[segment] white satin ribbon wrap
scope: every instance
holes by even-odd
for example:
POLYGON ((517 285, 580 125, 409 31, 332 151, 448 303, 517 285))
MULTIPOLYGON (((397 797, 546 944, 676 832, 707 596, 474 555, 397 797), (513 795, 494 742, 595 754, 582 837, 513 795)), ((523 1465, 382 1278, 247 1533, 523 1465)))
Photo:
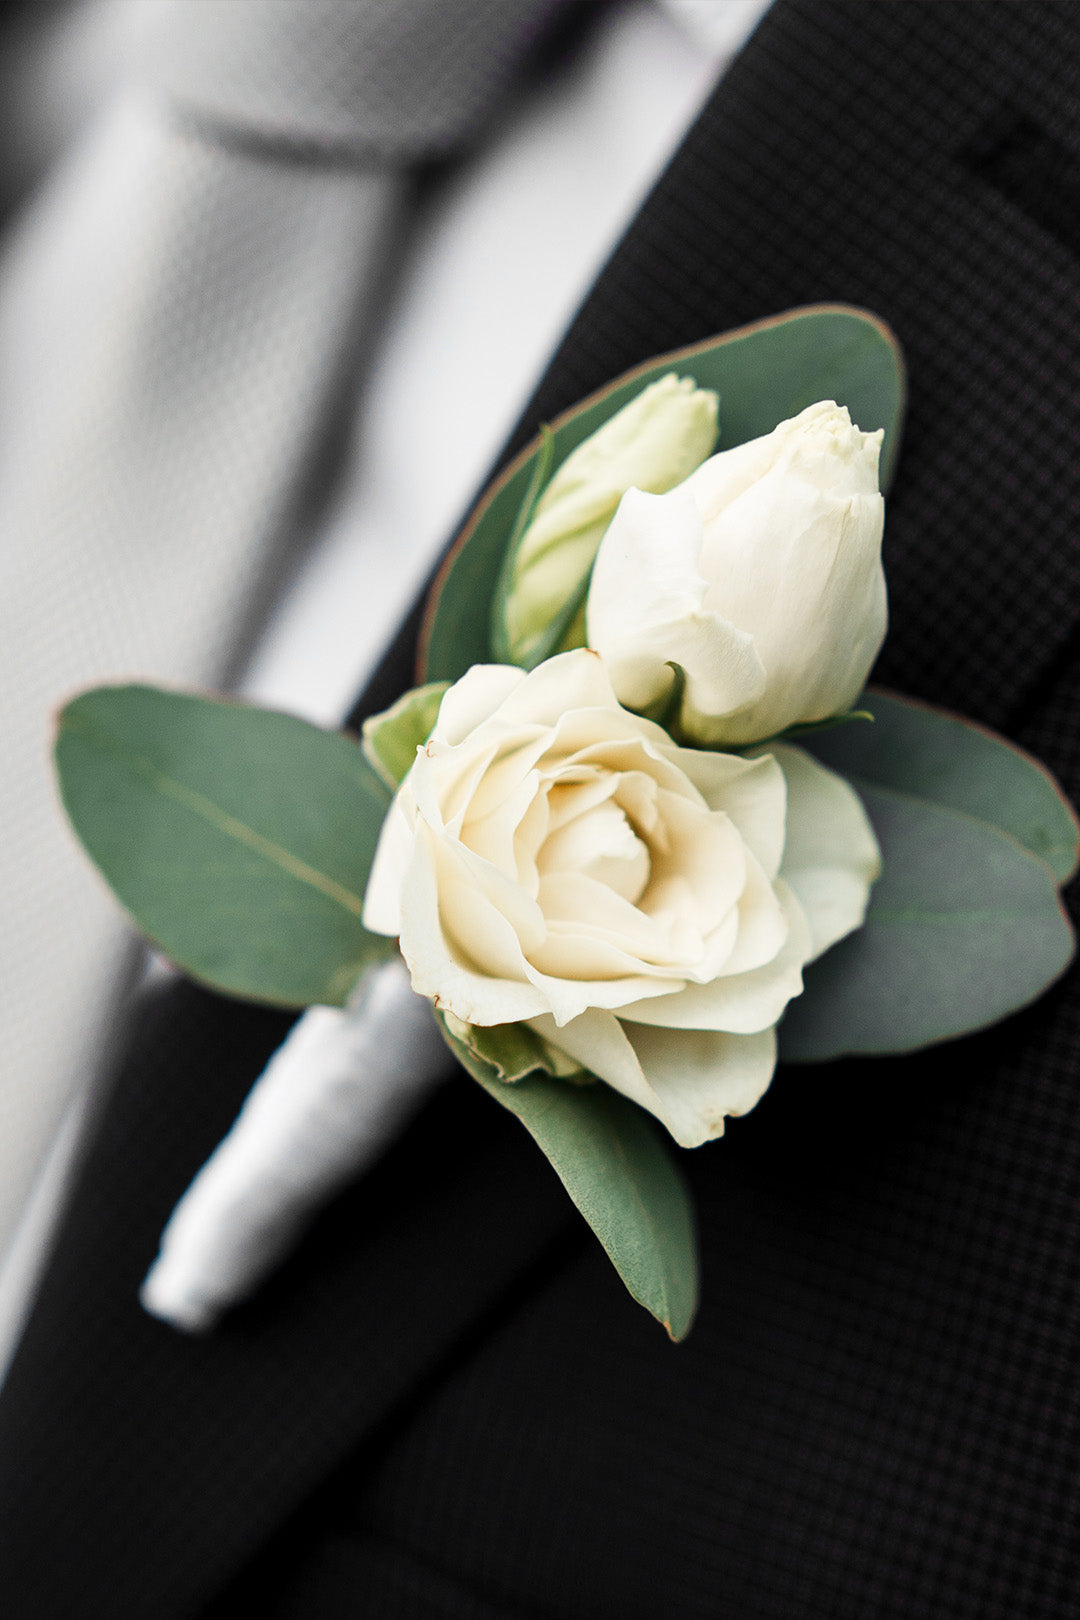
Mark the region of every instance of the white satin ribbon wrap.
POLYGON ((253 1087, 233 1127, 183 1195, 163 1232, 159 1255, 146 1278, 139 1297, 146 1311, 182 1330, 195 1333, 208 1331, 228 1308, 250 1295, 294 1246, 302 1230, 335 1193, 374 1161, 453 1065, 428 1001, 414 993, 401 960, 369 970, 347 1010, 314 1006, 303 1015, 253 1087))

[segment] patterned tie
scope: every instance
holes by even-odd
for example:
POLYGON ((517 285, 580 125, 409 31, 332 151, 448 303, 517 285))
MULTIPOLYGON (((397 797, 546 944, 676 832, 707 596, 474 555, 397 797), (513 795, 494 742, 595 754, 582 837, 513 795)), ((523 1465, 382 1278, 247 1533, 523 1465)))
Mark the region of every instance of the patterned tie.
POLYGON ((178 682, 222 680, 239 654, 292 541, 302 537, 327 487, 326 429, 343 407, 415 164, 445 156, 473 134, 559 0, 199 0, 157 0, 138 15, 139 66, 20 225, 0 264, 0 679, 3 686, 0 875, 5 920, 0 963, 0 1254, 67 1100, 86 1073, 112 1012, 109 989, 129 940, 60 823, 47 764, 48 714, 73 687, 136 674, 178 682))

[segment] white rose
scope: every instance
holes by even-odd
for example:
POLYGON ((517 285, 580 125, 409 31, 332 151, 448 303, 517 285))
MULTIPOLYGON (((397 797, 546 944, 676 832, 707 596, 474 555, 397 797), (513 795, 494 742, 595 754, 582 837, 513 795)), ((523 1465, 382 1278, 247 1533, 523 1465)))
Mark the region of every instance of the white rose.
POLYGON ((876 480, 882 432, 867 435, 852 425, 847 409, 820 401, 765 436, 711 457, 674 490, 659 496, 628 490, 600 546, 586 606, 589 645, 602 652, 621 701, 641 710, 663 697, 673 678, 668 661, 682 665, 687 677, 680 722, 685 734, 700 743, 742 745, 775 736, 793 724, 819 720, 849 709, 862 690, 887 628, 886 590, 880 555, 884 505, 876 480))
POLYGON ((775 1066, 775 1026, 790 998, 800 992, 802 965, 861 922, 879 862, 874 837, 854 791, 799 749, 782 746, 753 759, 678 748, 661 728, 619 706, 599 655, 583 649, 554 657, 529 674, 504 666, 477 666, 446 693, 435 730, 404 781, 384 827, 368 886, 364 920, 376 932, 398 935, 415 989, 464 1021, 485 1026, 526 1021, 549 1042, 657 1116, 683 1146, 693 1146, 722 1133, 724 1116, 752 1108, 768 1084, 775 1066))

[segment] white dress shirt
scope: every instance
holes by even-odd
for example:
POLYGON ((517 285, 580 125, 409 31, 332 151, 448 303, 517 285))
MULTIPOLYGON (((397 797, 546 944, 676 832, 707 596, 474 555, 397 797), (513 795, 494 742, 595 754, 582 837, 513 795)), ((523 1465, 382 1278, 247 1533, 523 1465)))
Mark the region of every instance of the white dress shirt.
MULTIPOLYGON (((327 524, 309 542, 240 684, 244 696, 327 725, 340 722, 489 467, 579 303, 685 131, 718 74, 763 14, 769 0, 632 0, 603 14, 576 57, 522 94, 491 139, 441 183, 422 207, 356 411, 353 440, 327 524)), ((17 1337, 62 1198, 87 1105, 85 1094, 74 1102, 0 1273, 0 1366, 17 1337)))

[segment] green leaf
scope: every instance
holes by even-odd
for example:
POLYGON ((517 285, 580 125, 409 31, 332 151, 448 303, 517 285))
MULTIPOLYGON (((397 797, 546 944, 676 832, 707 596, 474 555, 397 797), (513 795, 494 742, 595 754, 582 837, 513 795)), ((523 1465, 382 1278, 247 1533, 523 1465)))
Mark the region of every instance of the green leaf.
POLYGON ((832 730, 852 722, 873 722, 874 716, 868 709, 853 709, 830 716, 818 721, 795 723, 761 742, 753 744, 754 750, 759 750, 777 742, 796 742, 803 746, 806 737, 819 733, 832 730))
POLYGON ((875 717, 873 726, 844 728, 804 743, 809 752, 836 771, 958 809, 1000 828, 1050 866, 1059 883, 1065 883, 1076 871, 1080 833, 1076 815, 1052 775, 1037 760, 995 733, 951 713, 899 695, 871 688, 862 700, 875 717))
POLYGON ((540 424, 537 453, 531 458, 529 478, 521 504, 509 534, 493 597, 492 624, 492 652, 496 662, 513 663, 509 646, 506 619, 506 602, 513 585, 515 555, 520 541, 532 518, 541 495, 550 478, 554 449, 554 436, 547 424, 540 424))
MULTIPOLYGON (((904 399, 903 364, 894 338, 882 323, 866 312, 843 306, 822 306, 793 312, 657 358, 630 371, 553 422, 553 470, 594 430, 650 383, 674 369, 721 394, 722 429, 717 449, 726 449, 763 434, 817 400, 830 398, 847 405, 863 430, 886 429, 881 466, 882 486, 887 487, 897 456, 904 399)), ((429 599, 421 645, 421 678, 457 680, 474 663, 491 661, 492 601, 516 520, 522 510, 543 442, 537 439, 514 460, 482 498, 455 545, 429 599)))
POLYGON ((291 717, 203 697, 139 686, 92 689, 61 712, 55 755, 62 799, 78 837, 140 929, 175 963, 194 978, 232 994, 281 1005, 343 1004, 365 965, 394 951, 396 943, 366 932, 360 918, 367 874, 390 797, 354 741, 291 717))
POLYGON ((1063 972, 1073 955, 1073 935, 1049 867, 1003 831, 956 809, 857 779, 853 783, 865 803, 883 852, 883 875, 875 885, 865 926, 830 950, 806 971, 804 992, 791 1003, 780 1026, 780 1055, 785 1061, 818 1061, 851 1054, 882 1054, 913 1050, 988 1026, 1037 998, 1063 972))
POLYGON ((697 1252, 692 1205, 682 1174, 642 1110, 601 1083, 583 1087, 542 1075, 508 1084, 498 1078, 495 1070, 442 1025, 454 1054, 492 1097, 519 1118, 549 1160, 577 1208, 594 1231, 632 1296, 658 1319, 676 1342, 687 1335, 696 1310, 698 1294, 697 1252))
POLYGON ((436 722, 442 698, 451 683, 442 680, 410 690, 388 709, 365 720, 362 729, 362 744, 365 755, 379 775, 392 791, 396 790, 414 763, 417 749, 426 743, 436 722))

